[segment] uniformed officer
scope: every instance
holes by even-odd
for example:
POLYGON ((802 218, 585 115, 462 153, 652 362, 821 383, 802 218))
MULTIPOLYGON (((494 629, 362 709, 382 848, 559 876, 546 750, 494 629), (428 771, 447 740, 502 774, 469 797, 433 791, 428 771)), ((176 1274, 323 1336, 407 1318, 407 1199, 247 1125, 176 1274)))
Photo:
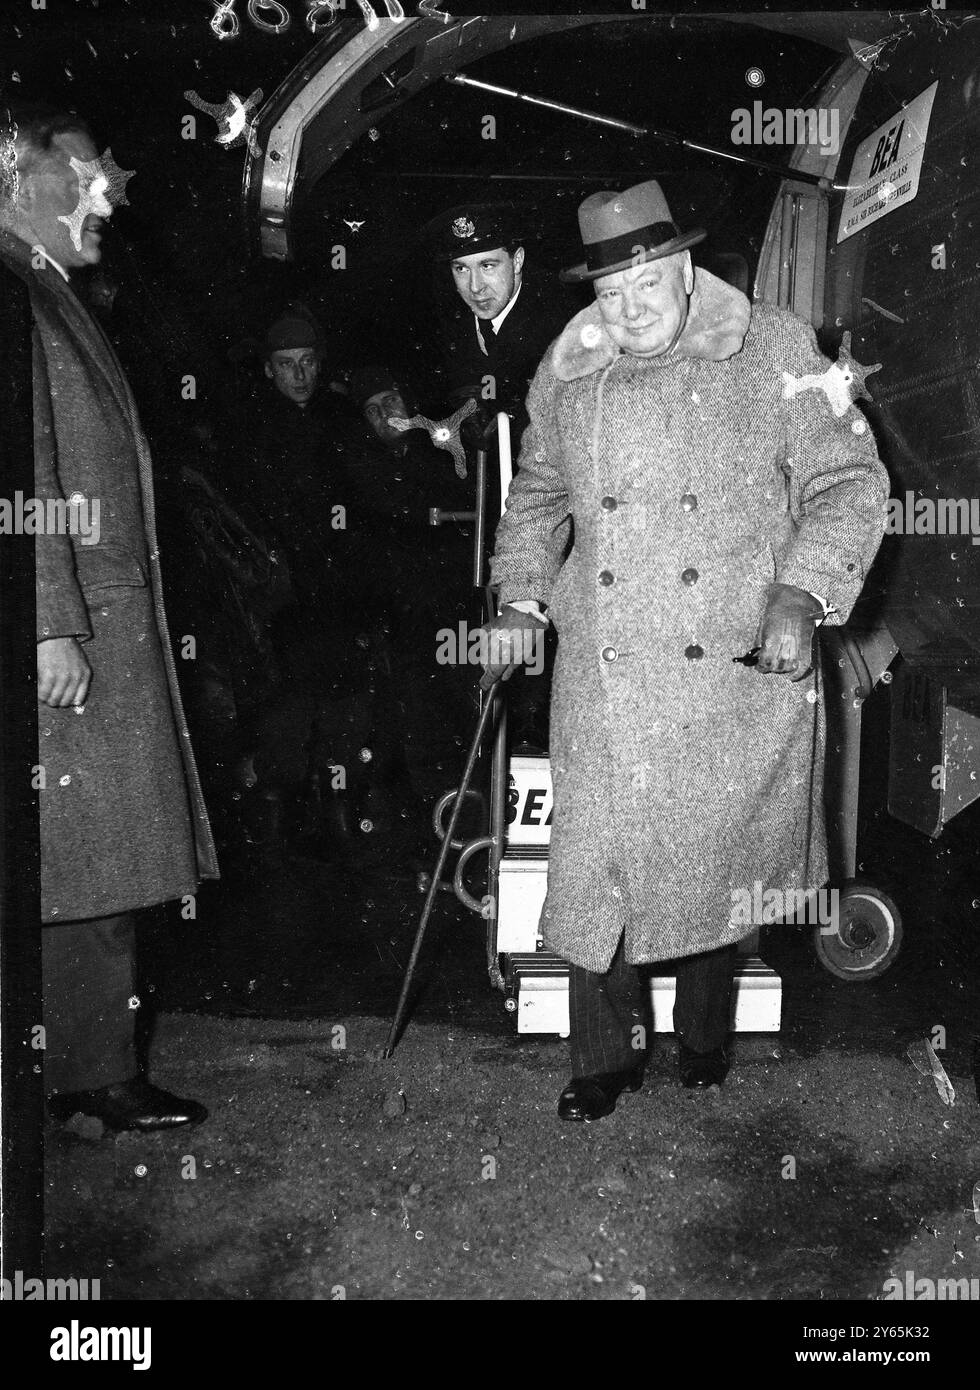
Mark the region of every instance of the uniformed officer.
MULTIPOLYGON (((450 318, 440 325, 440 344, 446 364, 447 383, 455 402, 474 397, 480 408, 469 429, 478 431, 501 408, 510 416, 514 461, 517 465, 521 437, 528 422, 525 400, 529 384, 544 354, 574 311, 575 303, 558 284, 529 274, 519 215, 514 206, 470 203, 451 208, 433 219, 422 231, 431 259, 448 269, 457 294, 450 318)), ((511 689, 509 702, 514 746, 524 752, 542 752, 547 746, 548 703, 555 644, 548 634, 545 670, 534 677, 526 675, 511 689)))
POLYGON ((438 348, 445 364, 446 384, 457 403, 472 397, 477 400, 484 420, 501 408, 511 416, 515 456, 527 418, 524 402, 529 384, 546 349, 564 326, 575 307, 560 288, 528 273, 527 257, 517 211, 512 206, 471 203, 449 209, 430 221, 422 231, 422 240, 432 261, 447 270, 457 295, 447 316, 438 321, 438 348))

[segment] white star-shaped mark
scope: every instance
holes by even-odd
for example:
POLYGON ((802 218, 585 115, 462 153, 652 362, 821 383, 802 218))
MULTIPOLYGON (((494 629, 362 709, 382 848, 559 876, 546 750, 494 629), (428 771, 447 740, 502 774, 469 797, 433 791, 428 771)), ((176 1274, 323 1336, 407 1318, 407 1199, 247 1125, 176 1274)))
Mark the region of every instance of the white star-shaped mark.
POLYGON ((477 409, 476 400, 471 398, 451 416, 441 422, 434 422, 422 415, 416 415, 408 419, 400 417, 389 417, 387 423, 392 427, 402 432, 415 428, 423 428, 428 431, 433 444, 437 447, 452 453, 457 476, 464 479, 467 475, 465 452, 460 439, 459 427, 464 420, 477 409))
POLYGON ((14 200, 18 187, 18 179, 16 167, 16 154, 13 136, 13 132, 9 133, 5 130, 0 130, 0 197, 4 197, 14 200))
POLYGON ((193 91, 185 91, 184 98, 199 110, 212 116, 219 128, 214 142, 228 149, 240 143, 247 143, 250 152, 254 157, 260 153, 254 130, 255 112, 263 97, 263 90, 259 88, 252 92, 244 101, 235 92, 229 92, 227 101, 219 105, 206 102, 193 91))
POLYGON ((136 172, 121 169, 114 160, 108 147, 98 159, 91 161, 81 161, 74 157, 68 162, 78 177, 79 201, 71 216, 59 216, 58 220, 68 226, 73 246, 80 251, 82 228, 86 218, 93 215, 108 218, 116 206, 128 203, 125 193, 126 183, 136 172))
POLYGON ((866 377, 880 370, 883 364, 879 363, 865 367, 854 359, 850 352, 851 334, 848 330, 843 335, 838 360, 832 364, 821 374, 808 374, 798 378, 787 372, 783 372, 783 399, 791 399, 797 394, 810 389, 823 391, 836 417, 841 418, 857 398, 873 399, 866 385, 866 377))

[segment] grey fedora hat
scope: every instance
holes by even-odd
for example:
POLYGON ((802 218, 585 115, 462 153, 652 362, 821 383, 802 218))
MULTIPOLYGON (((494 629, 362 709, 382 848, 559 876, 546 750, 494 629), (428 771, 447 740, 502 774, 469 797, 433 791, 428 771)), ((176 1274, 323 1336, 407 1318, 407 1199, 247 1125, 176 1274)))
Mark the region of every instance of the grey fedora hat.
POLYGON ((587 260, 561 272, 559 277, 562 282, 582 282, 596 279, 644 262, 662 258, 686 249, 704 240, 707 234, 701 227, 681 234, 673 220, 661 187, 656 180, 649 180, 624 191, 592 194, 581 203, 578 214, 580 231, 587 260))

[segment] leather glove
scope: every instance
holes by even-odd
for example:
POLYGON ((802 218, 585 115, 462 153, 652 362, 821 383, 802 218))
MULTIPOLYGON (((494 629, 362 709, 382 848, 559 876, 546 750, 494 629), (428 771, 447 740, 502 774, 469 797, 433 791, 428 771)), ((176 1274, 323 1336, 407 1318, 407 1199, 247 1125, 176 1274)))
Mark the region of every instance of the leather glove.
POLYGON ((506 605, 501 614, 480 629, 487 636, 481 653, 485 674, 480 683, 483 689, 488 689, 495 679, 508 679, 517 665, 531 656, 533 638, 525 634, 543 633, 548 625, 544 619, 506 605))
POLYGON ((812 594, 792 585, 773 583, 759 630, 760 650, 756 667, 760 673, 788 674, 794 683, 805 678, 812 668, 812 648, 817 618, 823 615, 823 607, 812 594))

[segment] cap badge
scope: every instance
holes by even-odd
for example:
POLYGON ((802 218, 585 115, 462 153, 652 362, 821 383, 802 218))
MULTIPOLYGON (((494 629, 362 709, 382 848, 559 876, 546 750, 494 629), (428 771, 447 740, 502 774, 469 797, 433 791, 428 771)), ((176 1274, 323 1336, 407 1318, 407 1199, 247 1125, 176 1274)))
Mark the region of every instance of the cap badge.
POLYGON ((463 217, 457 217, 452 224, 452 230, 456 237, 463 239, 472 237, 475 231, 475 225, 470 219, 463 217))

